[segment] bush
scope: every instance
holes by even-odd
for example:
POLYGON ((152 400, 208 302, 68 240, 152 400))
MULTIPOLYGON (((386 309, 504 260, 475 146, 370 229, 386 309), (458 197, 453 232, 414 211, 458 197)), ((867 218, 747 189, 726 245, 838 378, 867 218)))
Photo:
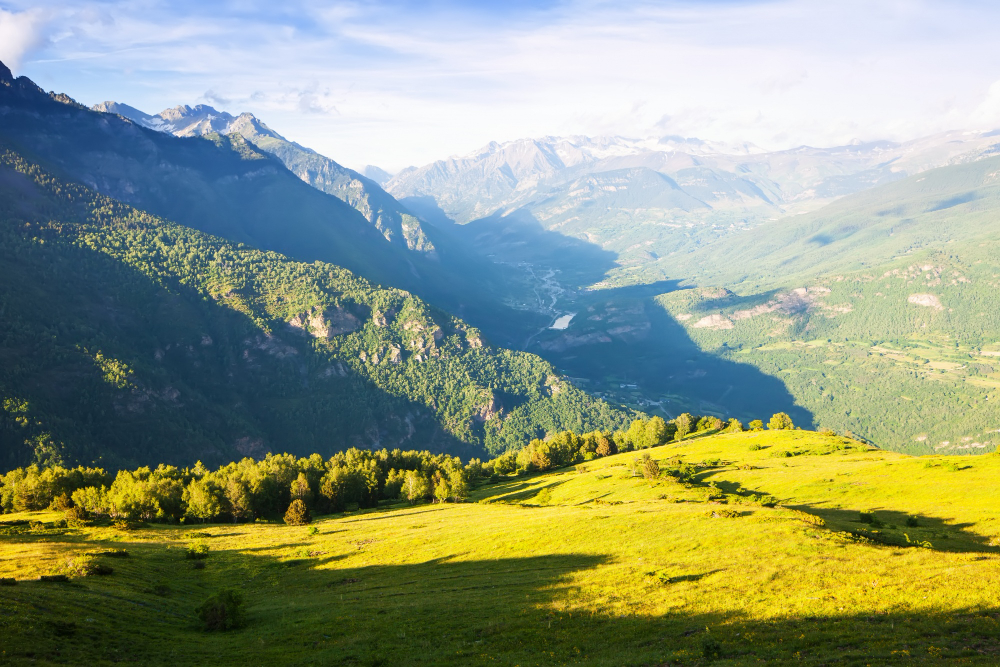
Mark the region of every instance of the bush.
POLYGON ((244 604, 242 596, 238 591, 224 590, 213 596, 195 610, 205 631, 224 631, 242 627, 245 623, 245 617, 243 609, 244 604))
POLYGON ((311 524, 312 518, 307 506, 301 499, 295 499, 290 504, 284 516, 285 524, 297 526, 311 524))
POLYGON ((55 575, 42 575, 38 578, 40 582, 57 583, 64 583, 69 581, 68 575, 62 574, 57 574, 55 575))
POLYGON ((73 503, 68 493, 62 493, 54 498, 50 507, 52 509, 60 511, 65 511, 73 507, 73 503))
POLYGON ((751 420, 748 425, 750 431, 762 431, 764 427, 762 420, 751 420))
POLYGON ((647 480, 652 481, 658 478, 660 474, 658 463, 646 454, 643 461, 641 470, 643 475, 647 480))
POLYGON ((14 578, 0 578, 0 586, 13 586, 17 584, 17 580, 14 578))
POLYGON ((108 549, 110 550, 105 550, 94 552, 90 555, 102 557, 121 558, 127 558, 129 555, 128 551, 124 549, 108 549))
POLYGON ((83 567, 84 575, 87 576, 105 576, 113 574, 113 568, 106 564, 91 561, 86 563, 83 567))
POLYGON ((906 527, 917 527, 920 525, 918 520, 916 516, 911 516, 906 518, 906 527))
POLYGON ((314 526, 310 526, 307 531, 308 536, 313 536, 318 534, 320 532, 318 527, 314 526))
POLYGON ((209 552, 209 548, 207 544, 199 543, 189 546, 186 552, 186 559, 200 560, 206 558, 209 552))
POLYGON ((720 658, 722 653, 722 646, 718 641, 711 637, 705 637, 702 642, 702 656, 708 660, 712 660, 720 658))
POLYGON ((749 446, 749 451, 759 451, 763 449, 762 445, 758 443, 754 443, 749 446))
POLYGON ((147 526, 144 522, 125 519, 119 519, 113 522, 113 526, 116 530, 123 531, 133 531, 147 526))

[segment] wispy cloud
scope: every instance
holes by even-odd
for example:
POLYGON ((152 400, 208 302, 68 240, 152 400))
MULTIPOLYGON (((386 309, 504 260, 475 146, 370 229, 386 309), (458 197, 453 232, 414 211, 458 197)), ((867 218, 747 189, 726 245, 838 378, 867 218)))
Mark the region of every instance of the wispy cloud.
POLYGON ((988 2, 891 1, 887 2, 767 0, 612 3, 597 0, 478 2, 419 1, 242 3, 221 5, 186 1, 98 2, 92 0, 0 2, 0 44, 4 44, 3 18, 45 13, 48 29, 18 51, 24 71, 44 87, 61 89, 89 103, 114 97, 150 112, 203 99, 235 112, 250 110, 291 138, 352 165, 374 162, 393 169, 472 149, 489 141, 548 134, 677 134, 775 147, 846 142, 853 137, 903 139, 946 129, 1000 125, 1000 107, 993 84, 1000 76, 1000 52, 994 44, 1000 9, 988 2))

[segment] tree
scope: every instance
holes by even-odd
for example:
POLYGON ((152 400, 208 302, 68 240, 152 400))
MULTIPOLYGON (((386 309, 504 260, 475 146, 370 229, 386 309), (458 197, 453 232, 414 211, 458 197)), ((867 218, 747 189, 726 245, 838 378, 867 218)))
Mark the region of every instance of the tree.
POLYGON ((406 500, 412 505, 427 497, 430 490, 430 486, 426 477, 420 471, 407 471, 402 487, 401 493, 406 500))
POLYGON ((339 512, 344 510, 345 506, 345 471, 339 467, 332 467, 323 478, 320 485, 320 494, 323 499, 326 511, 333 512, 339 512))
POLYGON ((739 420, 735 418, 731 418, 725 428, 723 432, 732 433, 737 433, 741 432, 745 429, 742 424, 739 420))
POLYGON ((284 516, 285 523, 289 525, 305 525, 311 523, 312 518, 307 506, 301 499, 295 499, 290 504, 284 516))
POLYGON ((460 468, 452 471, 449 477, 449 484, 451 493, 451 497, 454 502, 459 502, 468 497, 468 485, 464 473, 460 468))
POLYGON ((306 505, 310 504, 312 497, 312 492, 310 488, 309 482, 305 474, 300 472, 295 480, 291 482, 290 490, 291 498, 302 500, 306 505))
POLYGON ((596 450, 596 454, 602 457, 611 455, 617 453, 617 449, 612 441, 604 435, 598 436, 598 442, 596 450))
POLYGON ((692 415, 688 413, 683 413, 673 420, 676 427, 675 438, 676 442, 682 440, 685 436, 691 432, 693 425, 694 419, 692 415))
POLYGON ((630 443, 633 449, 642 449, 649 446, 647 436, 646 422, 640 418, 632 421, 626 433, 626 436, 630 443))
POLYGON ((184 491, 183 500, 186 505, 186 516, 203 521, 210 521, 222 512, 222 491, 210 477, 203 477, 191 481, 184 491))
POLYGON ((768 428, 771 430, 794 430, 794 425, 789 415, 783 412, 780 412, 773 415, 768 424, 768 428))
POLYGON ((646 440, 649 446, 653 447, 661 445, 665 443, 667 439, 667 433, 668 431, 666 422, 659 416, 654 416, 646 423, 646 440))
POLYGON ((762 420, 752 420, 748 426, 750 431, 762 431, 764 427, 762 420))
POLYGON ((449 497, 451 497, 451 491, 449 481, 439 470, 434 475, 434 485, 433 494, 435 499, 439 502, 446 502, 449 497))

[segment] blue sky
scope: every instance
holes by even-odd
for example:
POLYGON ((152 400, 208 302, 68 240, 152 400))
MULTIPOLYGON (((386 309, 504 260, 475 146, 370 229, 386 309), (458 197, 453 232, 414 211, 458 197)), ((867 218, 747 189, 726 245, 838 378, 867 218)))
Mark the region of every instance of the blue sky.
POLYGON ((995 45, 1000 9, 988 2, 860 1, 573 2, 241 2, 45 0, 0 0, 0 59, 45 88, 65 92, 86 104, 115 99, 152 113, 177 104, 209 103, 230 112, 251 111, 284 135, 353 167, 374 163, 391 170, 473 150, 489 141, 541 135, 614 134, 639 137, 675 134, 724 141, 749 141, 768 148, 845 143, 853 138, 902 140, 951 129, 1000 128, 1000 50, 995 45))

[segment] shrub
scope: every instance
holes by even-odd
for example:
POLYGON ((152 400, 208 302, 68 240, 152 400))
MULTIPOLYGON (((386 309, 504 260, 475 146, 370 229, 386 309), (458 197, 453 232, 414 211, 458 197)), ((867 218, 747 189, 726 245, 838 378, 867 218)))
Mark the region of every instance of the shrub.
POLYGON ((205 631, 224 631, 242 627, 245 623, 245 617, 243 609, 244 604, 242 596, 239 592, 231 590, 224 590, 213 596, 195 610, 205 631))
POLYGON ((54 498, 50 507, 52 509, 60 511, 65 511, 73 507, 73 503, 68 493, 62 493, 54 498))
POLYGON ((105 576, 113 574, 113 568, 106 564, 92 561, 87 563, 83 566, 84 576, 105 576))
POLYGON ((750 431, 762 431, 764 427, 762 420, 751 420, 748 425, 750 431))
POLYGON ((206 558, 209 552, 209 546, 203 543, 197 543, 188 547, 186 554, 186 559, 200 560, 206 558))
POLYGON ((643 459, 641 470, 644 477, 650 481, 657 479, 660 474, 658 463, 646 454, 643 459))
POLYGON ((13 586, 17 584, 17 580, 14 578, 8 578, 0 578, 0 586, 13 586))
POLYGON ((917 527, 920 525, 918 520, 916 516, 911 516, 906 518, 906 527, 917 527))
POLYGON ((202 560, 197 560, 192 563, 192 568, 198 570, 205 569, 205 562, 202 560))
POLYGON ((754 443, 749 446, 749 451, 759 451, 763 449, 762 445, 758 443, 754 443))
POLYGON ((38 578, 40 582, 57 583, 64 583, 69 581, 68 575, 63 574, 56 574, 54 575, 42 575, 38 578))
POLYGON ((91 555, 95 556, 117 558, 127 558, 129 555, 128 551, 124 549, 111 549, 107 550, 93 552, 91 555))
POLYGON ((311 536, 318 535, 319 531, 318 527, 314 526, 310 526, 307 531, 307 534, 311 536))
POLYGON ((878 520, 873 512, 859 512, 859 521, 863 523, 878 527, 882 526, 882 522, 878 520))
POLYGON ((737 510, 725 508, 717 508, 719 509, 710 510, 706 515, 710 518, 739 518, 743 516, 743 513, 737 510))
POLYGON ((145 523, 138 521, 123 519, 114 520, 113 526, 116 530, 123 531, 130 531, 145 527, 145 523))
POLYGON ((718 641, 711 637, 707 637, 702 640, 702 653, 704 658, 708 660, 712 660, 720 658, 722 653, 722 646, 718 641))
POLYGON ((284 520, 286 524, 299 526, 311 523, 312 518, 307 506, 301 499, 295 499, 289 506, 284 516, 284 520))

